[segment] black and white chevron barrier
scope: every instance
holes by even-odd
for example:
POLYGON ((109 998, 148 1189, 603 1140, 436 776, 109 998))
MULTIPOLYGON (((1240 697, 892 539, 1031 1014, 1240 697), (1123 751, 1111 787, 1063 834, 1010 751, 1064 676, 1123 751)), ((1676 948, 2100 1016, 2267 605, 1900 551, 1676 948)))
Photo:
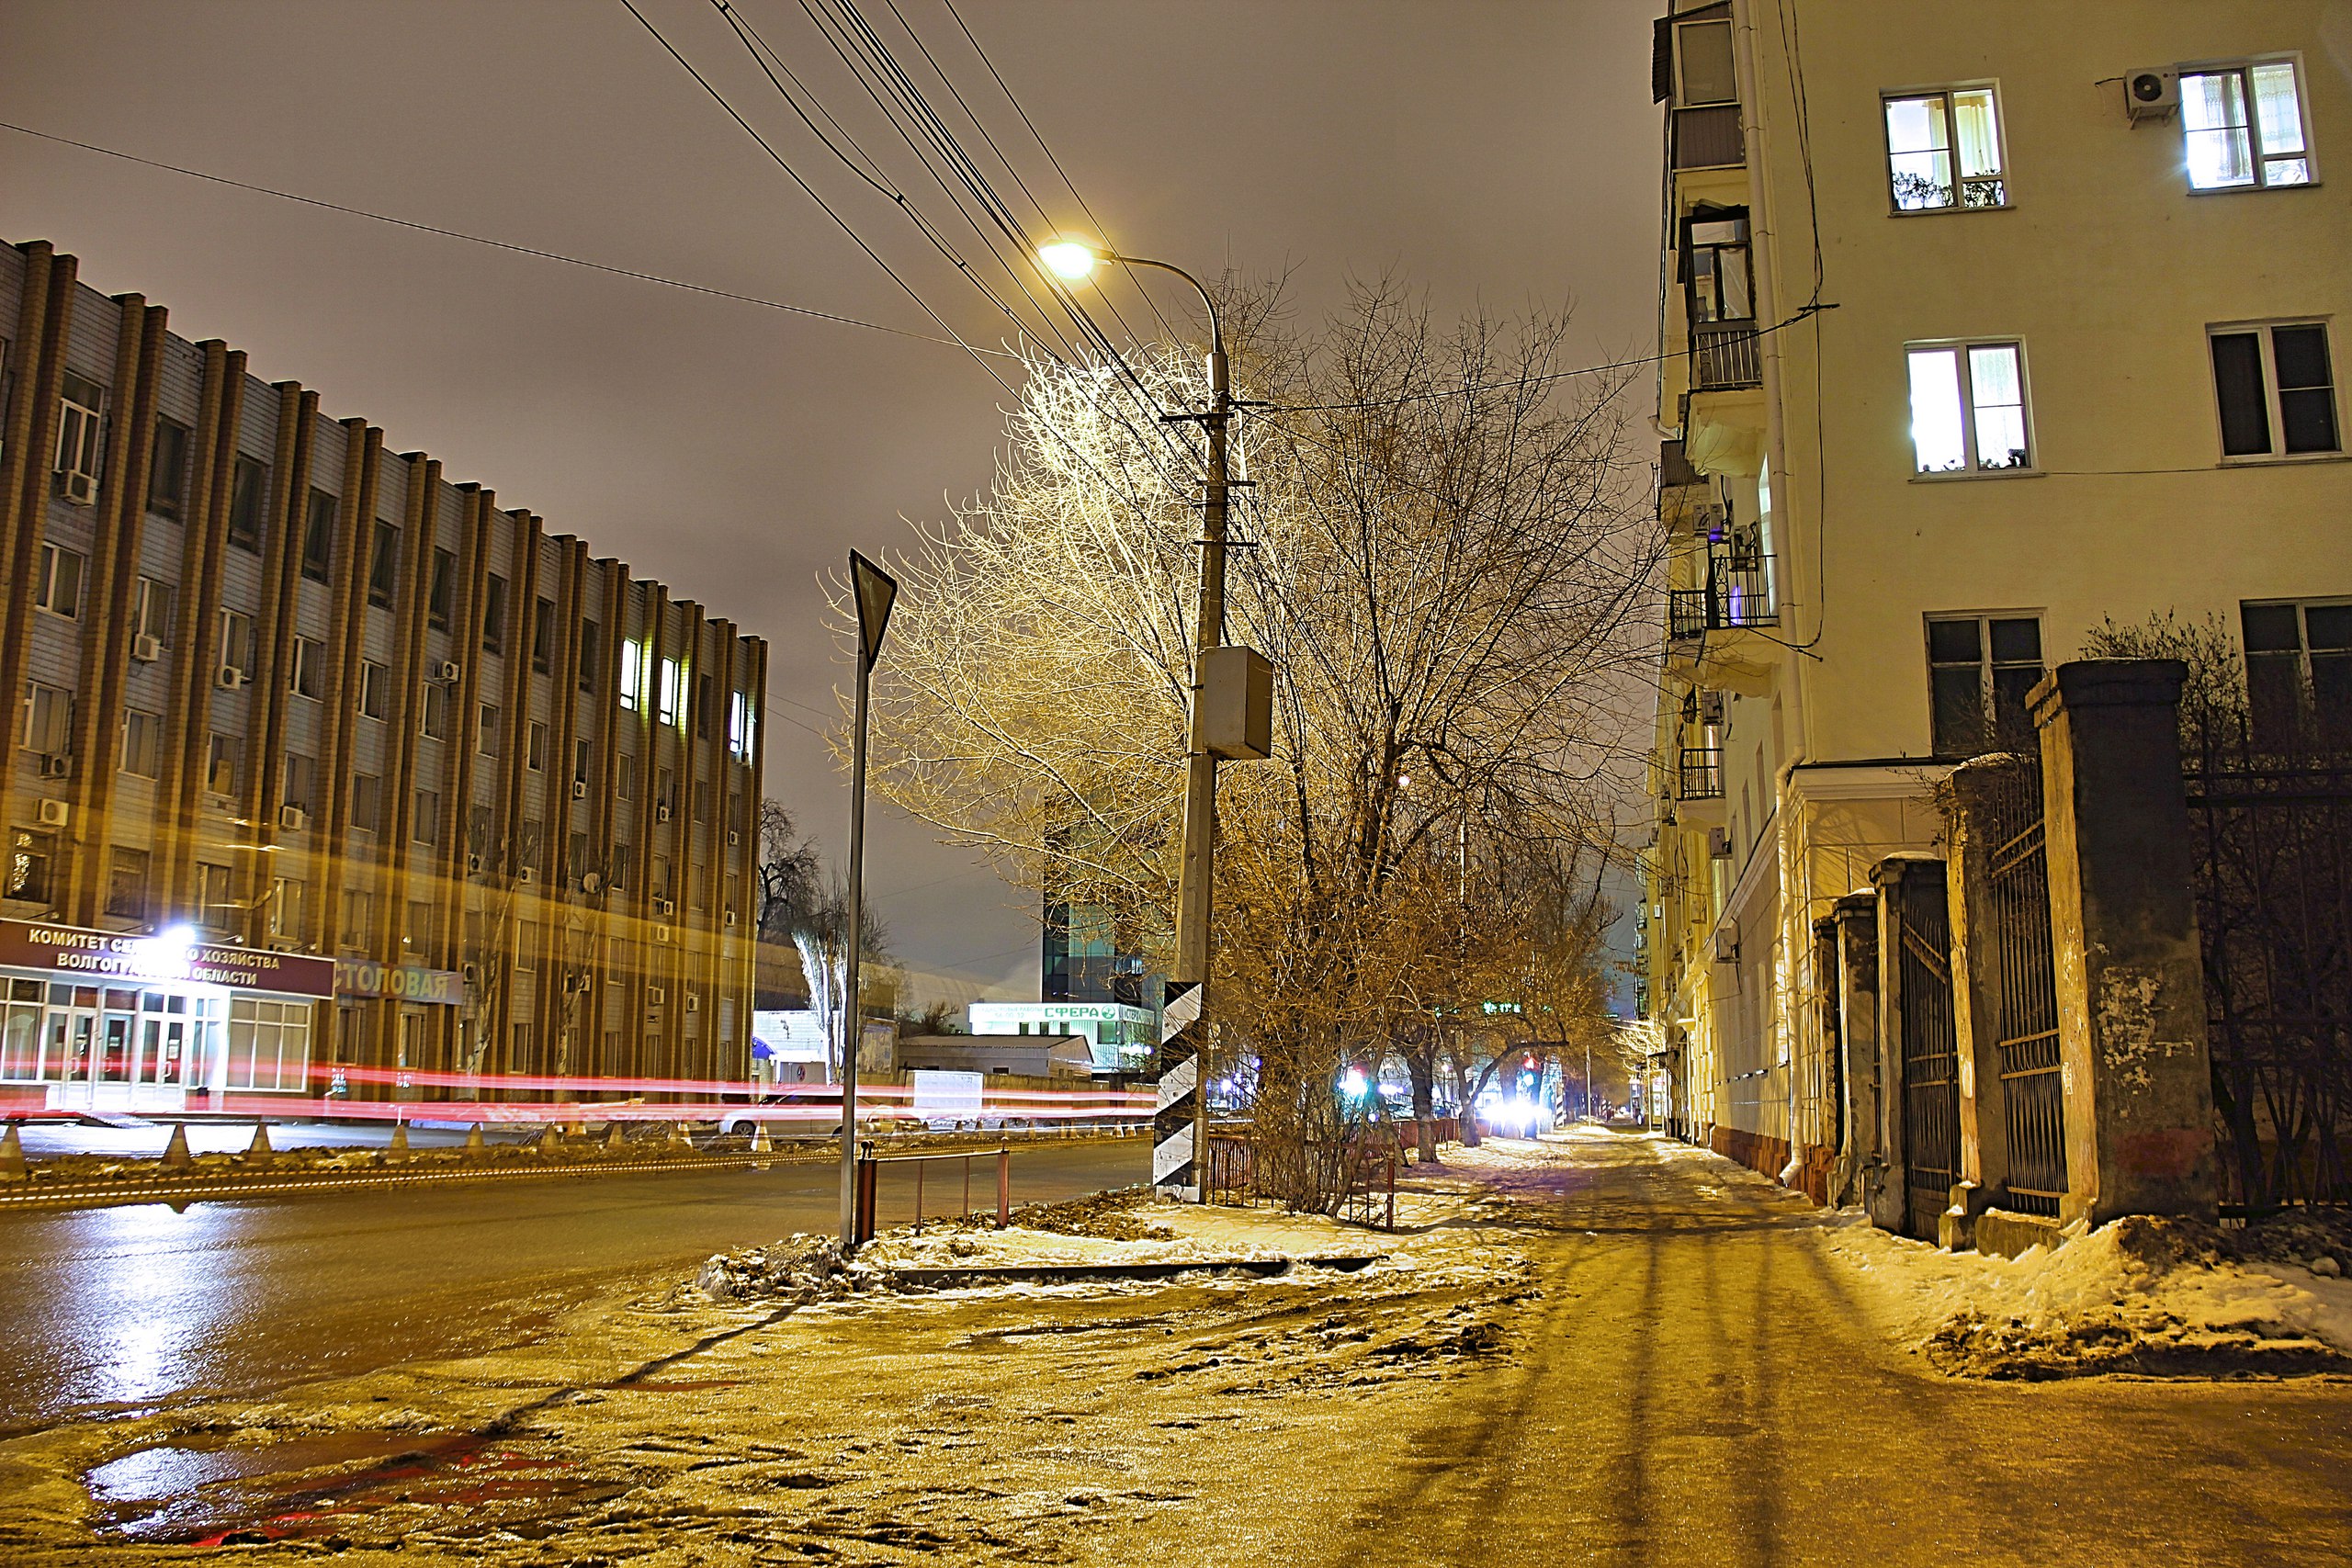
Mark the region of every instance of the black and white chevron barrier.
POLYGON ((1162 1195, 1197 1202, 1201 1196, 1195 1137, 1199 1113, 1202 991, 1197 982, 1171 982, 1166 989, 1153 1134, 1152 1184, 1162 1195))

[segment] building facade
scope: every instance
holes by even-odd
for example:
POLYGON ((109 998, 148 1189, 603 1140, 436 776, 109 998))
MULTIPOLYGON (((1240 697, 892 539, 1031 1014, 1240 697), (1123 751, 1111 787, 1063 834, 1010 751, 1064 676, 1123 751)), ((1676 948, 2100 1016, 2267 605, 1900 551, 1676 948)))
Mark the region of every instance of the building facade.
POLYGON ((1653 88, 1665 108, 1659 513, 1673 542, 1640 933, 1658 1116, 1683 1134, 1823 1196, 1843 1111, 1815 927, 1888 857, 1942 851, 1933 789, 1957 761, 2030 741, 2024 694, 2107 624, 2218 623, 2247 660, 2257 711, 2352 709, 2352 490, 2339 372, 2352 297, 2344 191, 2352 128, 2337 6, 2156 0, 2128 6, 1825 6, 1792 0, 1679 1, 1657 25, 1653 88))
POLYGON ((15 1103, 175 1109, 266 1092, 416 1098, 553 1091, 548 1077, 707 1081, 747 1077, 765 645, 473 483, 451 483, 424 453, 388 453, 376 427, 323 414, 316 391, 252 377, 242 352, 171 334, 162 308, 81 285, 74 260, 40 243, 0 247, 1 565, 8 592, 0 678, 18 701, 0 773, 8 849, 0 899, 0 1093, 15 1103))

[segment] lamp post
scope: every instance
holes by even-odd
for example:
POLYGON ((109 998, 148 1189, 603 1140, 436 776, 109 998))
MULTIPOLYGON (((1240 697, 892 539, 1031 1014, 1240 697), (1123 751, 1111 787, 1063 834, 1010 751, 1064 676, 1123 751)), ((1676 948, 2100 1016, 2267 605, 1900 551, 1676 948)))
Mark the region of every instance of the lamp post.
POLYGON ((897 581, 854 549, 849 556, 858 628, 853 745, 853 786, 846 918, 842 1093, 841 1235, 844 1254, 857 1246, 855 1100, 863 1020, 860 1003, 860 962, 862 951, 863 848, 866 784, 870 676, 878 656, 898 588, 897 581))
MULTIPOLYGON (((1177 947, 1171 980, 1190 993, 1170 998, 1172 1008, 1188 1002, 1194 1049, 1163 1064, 1159 1100, 1164 1109, 1192 1100, 1189 1137, 1155 1129, 1154 1185, 1191 1190, 1191 1196, 1205 1196, 1207 1102, 1203 1060, 1206 1051, 1205 998, 1208 976, 1214 867, 1216 761, 1202 721, 1206 656, 1225 646, 1225 610, 1229 487, 1228 434, 1233 410, 1228 360, 1216 299, 1195 276, 1173 264, 1118 254, 1105 246, 1067 238, 1040 247, 1038 259, 1065 284, 1084 282, 1104 261, 1168 271, 1193 286, 1204 302, 1210 326, 1210 406, 1204 413, 1164 415, 1169 420, 1198 420, 1206 431, 1207 464, 1201 545, 1204 554, 1197 604, 1176 928, 1177 947)), ((1172 1037, 1163 1041, 1163 1056, 1176 1055, 1182 1044, 1172 1037)))

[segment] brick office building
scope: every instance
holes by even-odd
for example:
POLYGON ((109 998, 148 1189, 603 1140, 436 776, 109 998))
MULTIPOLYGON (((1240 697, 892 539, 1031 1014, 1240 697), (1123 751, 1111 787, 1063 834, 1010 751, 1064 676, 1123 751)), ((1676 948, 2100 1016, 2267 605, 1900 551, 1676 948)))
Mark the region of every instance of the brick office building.
POLYGON ((18 702, 0 765, 0 1099, 171 1110, 250 1090, 438 1098, 468 1091, 439 1075, 578 1075, 700 1080, 747 1076, 765 645, 471 483, 451 484, 423 453, 393 454, 364 420, 326 418, 313 390, 249 376, 243 353, 167 333, 164 309, 80 285, 74 259, 40 243, 0 247, 0 568, 7 592, 0 679, 18 702))

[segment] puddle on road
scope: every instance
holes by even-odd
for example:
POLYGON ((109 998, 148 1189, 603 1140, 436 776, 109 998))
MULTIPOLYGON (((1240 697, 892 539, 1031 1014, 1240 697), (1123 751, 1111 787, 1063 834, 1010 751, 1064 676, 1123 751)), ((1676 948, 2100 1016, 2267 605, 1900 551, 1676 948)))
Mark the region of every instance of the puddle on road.
POLYGON ((169 1445, 141 1450, 89 1471, 85 1478, 105 1529, 141 1541, 207 1546, 351 1533, 360 1520, 387 1509, 413 1510, 415 1522, 443 1509, 460 1516, 467 1531, 507 1527, 619 1494, 626 1487, 577 1476, 575 1462, 469 1432, 426 1434, 356 1432, 297 1438, 259 1445, 169 1445))

